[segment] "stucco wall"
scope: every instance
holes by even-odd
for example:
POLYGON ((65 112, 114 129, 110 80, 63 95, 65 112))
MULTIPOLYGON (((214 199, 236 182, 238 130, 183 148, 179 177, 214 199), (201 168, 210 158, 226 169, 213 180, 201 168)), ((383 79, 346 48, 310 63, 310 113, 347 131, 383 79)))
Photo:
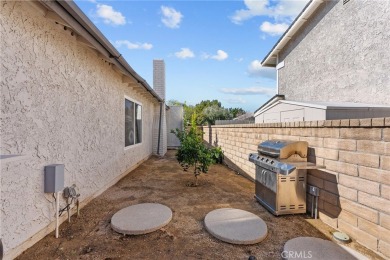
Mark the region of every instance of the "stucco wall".
MULTIPOLYGON (((80 192, 82 201, 99 191, 112 181, 152 153, 152 125, 156 106, 143 97, 131 91, 121 80, 121 76, 89 49, 78 44, 75 38, 61 26, 37 13, 28 3, 11 1, 1 3, 1 67, 1 154, 24 154, 28 159, 1 164, 1 237, 7 254, 54 220, 55 210, 52 195, 43 193, 44 165, 56 163, 65 163, 65 186, 76 184, 80 192), (143 104, 143 143, 124 150, 124 99, 125 95, 143 104)), ((61 208, 66 203, 61 198, 61 208)))
POLYGON ((290 42, 279 55, 279 62, 285 60, 285 66, 279 70, 279 94, 284 94, 288 100, 307 101, 330 101, 353 102, 380 104, 390 104, 389 98, 390 92, 390 75, 388 71, 390 56, 389 46, 390 38, 390 1, 372 0, 352 0, 344 5, 342 0, 336 1, 325 1, 319 9, 290 42))
MULTIPOLYGON (((255 165, 248 160, 249 153, 256 153, 258 144, 266 140, 277 139, 297 141, 305 141, 309 142, 308 161, 327 167, 326 169, 316 170, 308 170, 307 183, 320 188, 319 203, 319 218, 328 225, 345 232, 362 245, 388 258, 390 257, 390 118, 374 118, 372 119, 355 119, 258 124, 232 125, 224 125, 204 127, 204 140, 221 147, 224 152, 224 162, 242 174, 254 179, 255 175, 255 165)), ((307 209, 311 208, 311 200, 307 195, 307 209)))

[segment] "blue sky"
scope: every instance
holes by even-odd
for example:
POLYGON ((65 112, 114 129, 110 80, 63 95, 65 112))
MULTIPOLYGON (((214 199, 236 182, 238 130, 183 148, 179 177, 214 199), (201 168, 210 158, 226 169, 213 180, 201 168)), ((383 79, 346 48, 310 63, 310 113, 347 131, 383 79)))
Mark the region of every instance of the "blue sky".
POLYGON ((224 107, 241 107, 246 110, 253 112, 276 93, 276 73, 274 69, 261 68, 260 62, 266 55, 308 1, 304 0, 206 1, 125 1, 75 0, 77 4, 113 44, 138 74, 144 78, 152 86, 153 82, 152 71, 152 59, 165 59, 166 68, 167 100, 174 99, 191 105, 207 99, 219 99, 224 107))

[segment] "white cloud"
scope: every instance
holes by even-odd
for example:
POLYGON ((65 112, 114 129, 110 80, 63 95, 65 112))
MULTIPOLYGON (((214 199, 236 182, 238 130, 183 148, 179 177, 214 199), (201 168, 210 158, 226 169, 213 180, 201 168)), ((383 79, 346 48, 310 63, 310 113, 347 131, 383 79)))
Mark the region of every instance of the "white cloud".
POLYGON ((161 6, 161 9, 163 17, 161 19, 162 23, 169 28, 175 29, 173 28, 179 28, 179 26, 182 20, 183 16, 180 12, 175 10, 174 8, 163 6, 161 6))
POLYGON ((178 58, 182 59, 193 58, 195 57, 194 53, 190 50, 192 49, 186 48, 181 48, 181 51, 175 52, 174 56, 175 55, 178 58))
POLYGON ((234 59, 238 62, 240 63, 245 59, 241 57, 241 58, 234 59))
POLYGON ((114 10, 112 6, 102 4, 98 4, 97 7, 97 16, 103 19, 104 23, 109 24, 118 25, 122 25, 126 24, 126 18, 121 14, 123 13, 114 10))
POLYGON ((221 92, 226 94, 239 95, 264 95, 271 96, 275 95, 276 91, 275 89, 263 87, 251 87, 247 88, 224 88, 220 89, 221 92))
POLYGON ((248 67, 248 72, 249 76, 256 77, 262 77, 271 79, 275 80, 276 78, 276 70, 273 68, 266 68, 261 66, 261 61, 257 60, 253 60, 248 67))
POLYGON ((224 60, 228 58, 228 54, 224 51, 222 50, 218 50, 216 55, 214 55, 210 58, 220 61, 224 60))
POLYGON ((276 20, 284 20, 286 19, 290 22, 301 12, 303 8, 309 1, 309 0, 253 0, 244 0, 244 4, 246 5, 246 9, 241 9, 236 11, 232 17, 229 17, 233 23, 240 24, 244 21, 256 16, 268 16, 273 18, 276 20))
POLYGON ((233 104, 245 104, 246 102, 246 100, 242 99, 244 98, 238 97, 236 98, 227 98, 224 100, 228 103, 233 104))
POLYGON ((149 43, 134 43, 127 40, 117 40, 119 41, 115 41, 115 44, 118 48, 124 45, 125 46, 129 49, 138 49, 149 50, 153 48, 153 45, 149 43))
POLYGON ((206 53, 203 53, 201 57, 203 59, 212 59, 220 61, 222 61, 228 58, 228 54, 226 52, 222 50, 218 50, 216 54, 215 55, 211 55, 206 53))
POLYGON ((259 28, 262 32, 266 33, 272 36, 282 35, 287 29, 289 25, 286 23, 276 23, 274 24, 267 21, 261 24, 259 28))

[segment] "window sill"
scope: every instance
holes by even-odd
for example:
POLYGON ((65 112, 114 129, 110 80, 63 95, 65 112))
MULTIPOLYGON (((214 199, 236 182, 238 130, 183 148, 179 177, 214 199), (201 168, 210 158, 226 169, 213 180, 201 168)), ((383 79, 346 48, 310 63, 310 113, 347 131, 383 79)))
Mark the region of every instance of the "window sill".
POLYGON ((130 150, 136 147, 138 147, 142 145, 143 143, 142 142, 134 145, 132 145, 128 146, 124 148, 124 151, 130 150))

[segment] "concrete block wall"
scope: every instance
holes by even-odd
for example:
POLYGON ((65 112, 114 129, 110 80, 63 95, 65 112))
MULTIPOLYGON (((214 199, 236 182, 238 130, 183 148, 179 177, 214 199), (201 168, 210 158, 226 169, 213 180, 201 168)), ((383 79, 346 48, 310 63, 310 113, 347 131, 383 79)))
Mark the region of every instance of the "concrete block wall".
POLYGON ((204 140, 218 146, 222 147, 225 157, 225 162, 243 174, 248 175, 253 179, 255 175, 255 165, 248 161, 248 153, 257 152, 257 146, 260 142, 271 139, 303 140, 309 142, 309 161, 325 166, 325 170, 308 170, 308 183, 320 188, 319 207, 319 217, 325 223, 348 234, 359 243, 372 250, 387 257, 390 257, 390 118, 374 118, 370 119, 356 119, 260 124, 234 125, 204 127, 204 140))

